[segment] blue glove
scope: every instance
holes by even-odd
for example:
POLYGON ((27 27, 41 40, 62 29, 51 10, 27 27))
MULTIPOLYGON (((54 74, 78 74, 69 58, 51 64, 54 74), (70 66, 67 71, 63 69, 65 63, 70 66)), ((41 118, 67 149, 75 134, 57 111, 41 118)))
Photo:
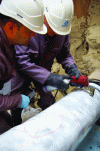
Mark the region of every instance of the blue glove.
POLYGON ((23 109, 27 107, 29 105, 30 101, 29 97, 25 95, 21 94, 22 98, 22 102, 20 106, 20 108, 24 108, 23 109))
POLYGON ((81 74, 76 65, 74 64, 71 65, 65 69, 65 71, 68 75, 72 76, 76 76, 75 77, 77 80, 81 75, 81 74))

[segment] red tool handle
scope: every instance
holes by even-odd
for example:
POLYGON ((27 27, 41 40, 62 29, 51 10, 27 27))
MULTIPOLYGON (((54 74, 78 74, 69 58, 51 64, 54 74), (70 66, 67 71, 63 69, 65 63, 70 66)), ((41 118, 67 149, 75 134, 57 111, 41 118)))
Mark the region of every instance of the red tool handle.
POLYGON ((89 82, 88 81, 88 77, 84 76, 80 76, 77 80, 75 77, 76 76, 71 76, 70 84, 73 85, 74 84, 78 84, 78 85, 83 87, 84 86, 88 86, 89 82))

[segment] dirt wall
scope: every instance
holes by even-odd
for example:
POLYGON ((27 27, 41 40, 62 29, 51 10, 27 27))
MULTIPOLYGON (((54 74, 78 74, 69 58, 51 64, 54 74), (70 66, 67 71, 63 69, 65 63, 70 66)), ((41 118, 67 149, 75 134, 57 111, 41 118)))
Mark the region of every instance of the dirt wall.
MULTIPOLYGON (((70 48, 71 54, 72 54, 80 71, 83 73, 81 74, 87 75, 91 74, 94 70, 100 68, 100 1, 98 0, 91 0, 91 2, 88 11, 88 15, 86 19, 83 15, 81 18, 79 18, 75 15, 72 21, 72 29, 70 35, 70 43, 71 41, 70 48)), ((59 64, 55 62, 52 68, 52 72, 55 73, 63 73, 64 71, 59 64)))
MULTIPOLYGON (((72 54, 79 69, 82 74, 88 76, 97 69, 100 69, 100 1, 98 0, 91 0, 88 11, 87 12, 87 17, 84 16, 86 15, 82 15, 83 10, 82 12, 81 10, 81 14, 77 11, 74 13, 78 15, 76 16, 75 14, 72 22, 72 29, 70 35, 70 41, 71 43, 70 48, 71 54, 72 54)), ((61 66, 55 61, 55 62, 52 67, 52 73, 62 74, 66 74, 65 73, 61 66)), ((56 97, 57 101, 58 100, 63 97, 63 94, 60 92, 58 92, 58 94, 56 97)), ((74 6, 76 7, 78 7, 81 6, 77 3, 78 6, 74 6)), ((53 92, 54 96, 56 92, 53 92)), ((72 89, 70 88, 68 91, 69 91, 72 89)), ((75 0, 74 3, 76 3, 75 0)), ((85 0, 84 3, 86 2, 85 0)), ((80 1, 81 3, 81 0, 80 1)))

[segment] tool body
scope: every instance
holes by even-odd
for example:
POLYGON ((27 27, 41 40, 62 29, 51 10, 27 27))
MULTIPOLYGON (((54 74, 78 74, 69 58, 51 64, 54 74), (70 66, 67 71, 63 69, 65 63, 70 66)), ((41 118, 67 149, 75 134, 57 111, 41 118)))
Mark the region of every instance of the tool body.
POLYGON ((71 76, 71 81, 70 79, 69 84, 68 81, 67 82, 65 78, 64 81, 64 82, 70 85, 72 85, 72 86, 76 84, 77 84, 77 86, 83 87, 84 86, 88 86, 89 82, 88 81, 88 77, 84 76, 80 76, 77 80, 75 77, 76 76, 71 76))
MULTIPOLYGON (((74 85, 81 87, 88 86, 89 84, 88 79, 89 78, 85 76, 81 76, 77 79, 76 80, 75 76, 71 76, 70 79, 64 79, 63 81, 67 84, 72 86, 76 86, 74 85)), ((44 86, 43 89, 45 92, 50 92, 54 90, 57 90, 57 87, 54 87, 50 85, 46 85, 48 86, 44 86)))

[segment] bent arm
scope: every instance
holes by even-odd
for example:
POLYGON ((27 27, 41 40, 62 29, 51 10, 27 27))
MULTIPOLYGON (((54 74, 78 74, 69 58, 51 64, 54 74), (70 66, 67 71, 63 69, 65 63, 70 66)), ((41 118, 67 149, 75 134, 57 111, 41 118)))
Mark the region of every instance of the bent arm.
POLYGON ((17 108, 21 105, 22 99, 22 98, 20 94, 15 94, 17 95, 0 95, 0 111, 2 111, 12 109, 17 108))
POLYGON ((17 66, 20 71, 29 77, 42 84, 43 84, 50 74, 50 73, 51 72, 46 69, 42 67, 37 65, 33 62, 31 62, 29 55, 27 50, 29 49, 25 46, 15 46, 16 56, 17 62, 17 66))
MULTIPOLYGON (((14 95, 10 96, 12 95, 1 95, 0 93, 0 111, 2 111, 15 108, 19 107, 22 101, 22 98, 20 94, 14 95)), ((4 57, 2 55, 1 53, 0 58, 0 91, 3 87, 3 84, 8 80, 9 80, 8 76, 9 78, 11 74, 8 74, 7 65, 5 62, 4 57)), ((9 71, 10 73, 10 70, 9 71)))
POLYGON ((62 66, 65 70, 66 68, 67 67, 68 67, 73 64, 75 64, 74 58, 73 57, 70 52, 70 46, 69 35, 67 35, 65 39, 64 45, 63 45, 62 49, 56 58, 57 58, 57 60, 61 65, 62 63, 62 66))

